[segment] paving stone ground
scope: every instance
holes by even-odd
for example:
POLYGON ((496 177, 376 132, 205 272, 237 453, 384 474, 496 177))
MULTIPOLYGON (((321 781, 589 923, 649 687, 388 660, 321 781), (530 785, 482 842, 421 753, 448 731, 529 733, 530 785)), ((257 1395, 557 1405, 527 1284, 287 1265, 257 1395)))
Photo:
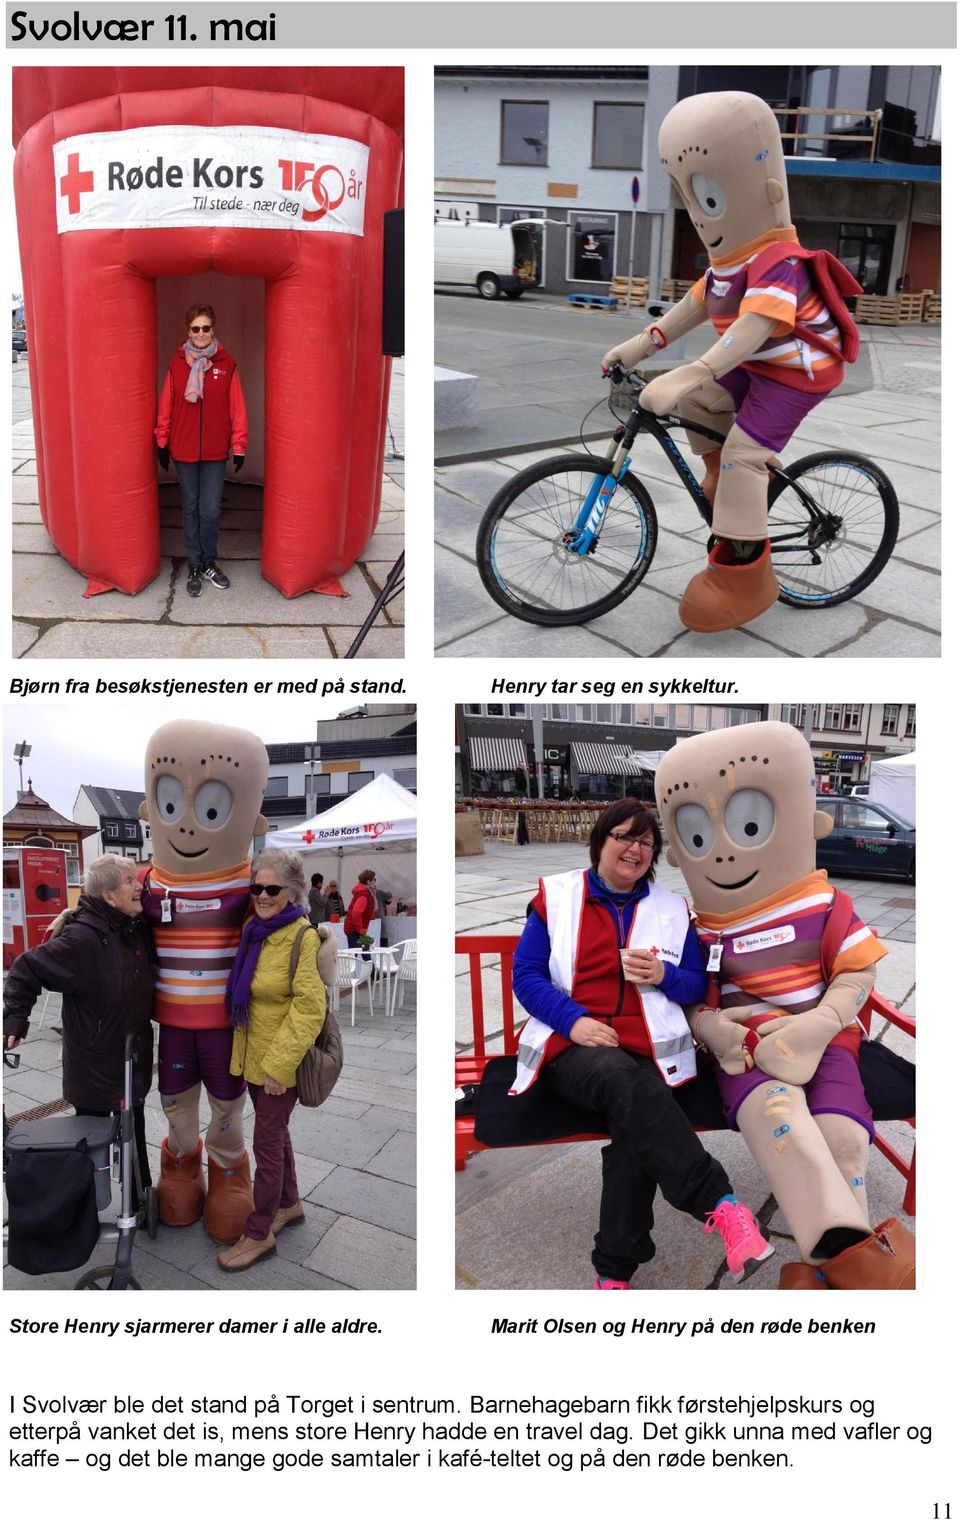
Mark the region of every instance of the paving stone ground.
MULTIPOLYGON (((354 1027, 349 1025, 349 1004, 342 1001, 339 1016, 345 1051, 344 1071, 334 1093, 320 1109, 295 1108, 290 1127, 306 1221, 278 1236, 276 1256, 241 1274, 225 1274, 216 1263, 217 1246, 198 1223, 182 1230, 161 1227, 155 1241, 140 1231, 134 1246, 134 1274, 144 1290, 406 1290, 416 1286, 416 986, 407 983, 402 1007, 389 1019, 378 1005, 371 1018, 361 990, 354 1027)), ((4 1108, 8 1121, 61 1098, 61 1042, 58 1033, 60 995, 51 994, 38 1029, 42 1004, 37 1005, 29 1038, 22 1043, 20 1070, 4 1072, 4 1108)), ((32 1278, 4 1264, 4 1290, 70 1290, 83 1271, 112 1262, 114 1248, 100 1246, 84 1269, 32 1278)), ((155 1086, 146 1103, 147 1138, 154 1181, 159 1174, 159 1146, 167 1128, 155 1086)), ((254 1116, 248 1102, 243 1126, 250 1144, 254 1116)), ((120 1193, 115 1183, 113 1208, 101 1217, 115 1217, 120 1193)), ((205 1126, 209 1114, 203 1099, 200 1119, 205 1126)))
MULTIPOLYGON (((14 366, 13 481, 13 658, 205 658, 322 659, 343 657, 371 609, 403 547, 404 500, 403 361, 394 364, 380 521, 358 564, 340 578, 347 597, 309 594, 289 600, 260 576, 262 489, 227 477, 222 510, 218 557, 232 584, 228 593, 207 586, 199 599, 188 598, 176 484, 159 487, 162 567, 157 578, 134 597, 114 592, 83 599, 86 579, 60 557, 42 525, 27 363, 14 366)), ((360 658, 400 658, 404 647, 402 594, 380 613, 360 651, 360 658)))
MULTIPOLYGON (((631 331, 626 318, 588 320, 548 307, 523 315, 529 331, 516 336, 488 325, 505 319, 500 312, 477 316, 468 305, 438 302, 438 359, 480 375, 479 425, 455 435, 438 433, 435 481, 435 645, 438 656, 524 656, 836 657, 937 656, 940 648, 940 412, 940 331, 938 327, 861 328, 861 357, 842 388, 810 414, 780 457, 787 463, 819 450, 849 448, 874 460, 892 479, 901 506, 900 533, 892 557, 879 577, 853 600, 834 608, 803 610, 779 604, 744 628, 714 636, 692 634, 679 623, 678 606, 684 587, 704 561, 706 531, 687 493, 657 443, 641 436, 633 450, 633 471, 649 486, 660 524, 656 559, 640 587, 620 607, 587 625, 558 629, 539 628, 505 615, 483 590, 476 567, 475 539, 483 511, 502 484, 531 462, 564 452, 581 452, 580 418, 605 395, 597 373, 598 354, 631 331)), ((589 441, 607 424, 608 416, 601 406, 586 426, 589 441)), ((688 340, 687 360, 695 358, 707 341, 699 331, 688 340)))
MULTIPOLYGON (((600 1195, 601 1145, 584 1143, 479 1153, 470 1159, 456 1181, 456 1285, 473 1290, 591 1288, 594 1277, 589 1263, 600 1195)), ((737 1289, 724 1269, 722 1248, 693 1221, 657 1200, 655 1237, 658 1255, 635 1274, 633 1288, 648 1290, 689 1289, 750 1290, 776 1288, 779 1266, 800 1256, 761 1171, 738 1134, 710 1133, 700 1136, 707 1150, 725 1166, 739 1197, 768 1225, 777 1256, 737 1289)), ((584 846, 536 843, 523 848, 488 840, 484 855, 456 861, 457 931, 464 934, 520 934, 537 877, 583 865, 584 846)), ((889 952, 878 968, 877 989, 896 1006, 915 1018, 915 889, 898 880, 836 878, 836 883, 851 894, 864 921, 877 928, 889 952)), ((898 1216, 913 1230, 916 1223, 901 1210, 905 1182, 880 1154, 872 1153, 868 1180, 872 1219, 898 1216)), ((502 1048, 499 963, 493 956, 482 958, 487 1050, 502 1048)), ((456 967, 456 1043, 458 1052, 473 1050, 469 977, 466 959, 458 956, 456 967)), ((901 1154, 911 1154, 914 1136, 907 1123, 883 1123, 880 1131, 901 1154)), ((871 1031, 908 1059, 915 1059, 915 1042, 893 1026, 871 1031)), ((685 891, 680 872, 661 861, 657 879, 672 890, 685 891)))

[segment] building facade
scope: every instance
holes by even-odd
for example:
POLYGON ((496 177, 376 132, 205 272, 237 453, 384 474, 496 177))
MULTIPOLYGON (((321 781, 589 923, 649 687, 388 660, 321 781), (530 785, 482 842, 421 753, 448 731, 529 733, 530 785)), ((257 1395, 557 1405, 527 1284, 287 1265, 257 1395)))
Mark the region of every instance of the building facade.
POLYGON ((151 859, 153 854, 148 822, 140 819, 139 811, 145 793, 86 785, 80 787, 73 809, 73 816, 77 822, 91 826, 96 832, 87 836, 83 851, 83 867, 100 854, 113 853, 141 862, 151 859))
POLYGON ((802 242, 837 254, 870 294, 940 289, 940 71, 932 66, 775 66, 756 67, 447 67, 435 71, 435 216, 508 222, 527 217, 545 218, 540 262, 543 288, 555 293, 600 292, 618 275, 633 274, 647 277, 656 296, 662 279, 693 280, 702 275, 708 259, 659 161, 656 142, 663 117, 680 98, 707 91, 744 88, 765 98, 781 119, 793 217, 802 242))
POLYGON ((817 773, 823 787, 837 792, 847 787, 869 782, 871 759, 912 752, 916 747, 916 709, 914 704, 898 703, 876 704, 839 703, 813 704, 775 704, 770 706, 770 717, 789 723, 806 733, 810 741, 817 773))
POLYGON ((82 851, 86 840, 97 832, 95 828, 64 817, 33 791, 32 781, 28 780, 27 790, 19 792, 16 804, 3 818, 3 842, 5 846, 33 846, 38 848, 63 850, 67 858, 67 883, 70 906, 75 906, 82 883, 82 851))
POLYGON ((463 796, 527 796, 611 800, 632 792, 652 802, 654 769, 662 753, 681 739, 700 732, 761 720, 769 714, 766 705, 720 705, 628 703, 477 703, 457 705, 457 793, 463 796), (542 725, 542 750, 536 731, 542 725))
POLYGON ((331 808, 352 793, 361 789, 383 772, 410 791, 416 792, 416 706, 396 704, 382 707, 372 705, 343 714, 334 719, 318 721, 316 741, 268 745, 269 772, 262 810, 271 832, 299 823, 331 808))

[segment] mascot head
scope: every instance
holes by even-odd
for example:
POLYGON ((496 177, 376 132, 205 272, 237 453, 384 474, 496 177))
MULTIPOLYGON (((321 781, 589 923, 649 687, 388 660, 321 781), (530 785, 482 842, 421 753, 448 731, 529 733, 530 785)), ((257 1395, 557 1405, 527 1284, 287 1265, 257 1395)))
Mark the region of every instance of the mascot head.
POLYGON ((778 121, 769 106, 757 96, 741 92, 718 92, 687 97, 673 107, 663 121, 659 136, 659 155, 712 262, 724 262, 740 249, 774 229, 789 228, 791 223, 785 166, 778 121))
POLYGON ((155 861, 160 869, 176 876, 206 876, 245 860, 253 837, 268 830, 260 809, 268 773, 268 754, 260 738, 244 730, 199 721, 175 720, 160 727, 149 740, 145 760, 145 799, 139 815, 150 822, 155 861))
POLYGON ((664 833, 669 842, 667 859, 682 870, 696 908, 715 915, 733 912, 777 894, 816 868, 816 840, 827 836, 833 824, 828 815, 816 809, 816 780, 812 754, 802 734, 784 722, 760 722, 704 734, 680 742, 661 760, 656 772, 656 796, 664 833))

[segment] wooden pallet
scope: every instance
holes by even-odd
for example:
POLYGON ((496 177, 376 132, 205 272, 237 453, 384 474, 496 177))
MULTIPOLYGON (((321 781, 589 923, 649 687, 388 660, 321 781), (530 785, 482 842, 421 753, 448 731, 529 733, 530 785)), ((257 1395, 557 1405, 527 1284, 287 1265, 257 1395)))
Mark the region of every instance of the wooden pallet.
POLYGON ((933 292, 924 292, 925 300, 922 321, 928 324, 941 324, 941 295, 933 292))
POLYGON ((649 295, 649 279, 645 277, 634 278, 631 292, 628 276, 615 276, 611 282, 609 295, 616 298, 619 304, 632 306, 644 306, 648 303, 649 295))
POLYGON ((612 296, 589 295, 583 294, 569 294, 568 301, 572 306, 584 309, 605 310, 615 310, 619 304, 617 298, 612 296))
POLYGON ((857 322, 866 325, 898 325, 923 322, 926 297, 924 293, 902 293, 895 296, 884 297, 873 295, 862 295, 857 299, 855 317, 857 322))
POLYGON ((678 301, 692 289, 694 282, 689 280, 663 279, 660 284, 660 300, 678 301))

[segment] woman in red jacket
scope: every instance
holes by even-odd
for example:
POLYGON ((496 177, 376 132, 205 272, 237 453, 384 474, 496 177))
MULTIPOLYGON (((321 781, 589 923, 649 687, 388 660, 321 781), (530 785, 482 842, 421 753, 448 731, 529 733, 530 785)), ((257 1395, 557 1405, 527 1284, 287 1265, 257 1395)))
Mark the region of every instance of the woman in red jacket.
POLYGON ((187 338, 170 361, 161 394, 155 435, 161 467, 168 468, 172 458, 180 486, 188 570, 187 593, 199 597, 205 580, 220 589, 228 589, 230 583, 216 563, 220 506, 227 456, 232 454, 235 474, 242 466, 247 446, 247 417, 243 393, 235 361, 215 336, 215 313, 210 305, 196 303, 186 312, 187 338))
POLYGON ((369 926, 377 911, 377 905, 375 893, 376 873, 370 869, 359 872, 357 884, 353 887, 352 898, 343 924, 349 948, 356 948, 359 944, 360 938, 367 935, 369 926))

